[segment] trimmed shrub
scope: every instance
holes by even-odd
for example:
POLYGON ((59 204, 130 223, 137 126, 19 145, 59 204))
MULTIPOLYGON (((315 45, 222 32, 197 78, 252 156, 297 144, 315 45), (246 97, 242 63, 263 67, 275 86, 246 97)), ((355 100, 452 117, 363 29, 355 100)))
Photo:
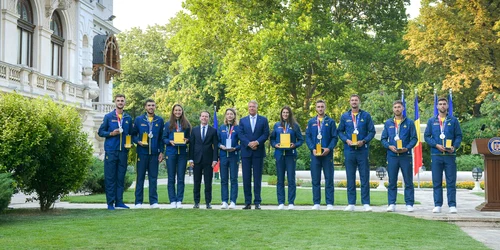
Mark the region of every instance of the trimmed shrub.
POLYGON ((471 171, 475 167, 479 167, 483 169, 484 169, 484 162, 482 158, 478 155, 464 155, 456 157, 456 161, 457 167, 457 171, 471 171))
MULTIPOLYGON (((82 185, 79 190, 81 192, 86 192, 94 194, 101 193, 105 193, 104 165, 104 162, 96 157, 94 157, 86 177, 82 185)), ((133 167, 129 166, 127 169, 127 173, 125 177, 125 192, 131 186, 134 180, 134 176, 135 176, 133 167)))
POLYGON ((0 174, 0 212, 7 208, 10 202, 13 192, 13 185, 12 187, 13 180, 11 179, 11 175, 7 173, 3 173, 5 174, 0 174))

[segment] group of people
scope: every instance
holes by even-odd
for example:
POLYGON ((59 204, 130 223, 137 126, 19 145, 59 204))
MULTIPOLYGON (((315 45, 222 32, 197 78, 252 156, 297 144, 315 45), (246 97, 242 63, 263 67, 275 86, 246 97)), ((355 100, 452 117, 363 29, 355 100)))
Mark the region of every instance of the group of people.
MULTIPOLYGON (((296 195, 296 171, 297 148, 305 144, 302 132, 289 105, 281 109, 279 118, 270 131, 268 119, 258 114, 258 104, 255 100, 248 103, 248 115, 238 121, 236 109, 226 108, 223 124, 217 129, 209 125, 210 114, 206 110, 200 113, 200 125, 193 128, 185 116, 183 107, 177 103, 173 106, 169 120, 165 124, 161 117, 155 115, 155 101, 149 98, 145 103, 146 114, 137 117, 133 123, 132 118, 124 112, 125 96, 120 94, 115 97, 116 109, 105 116, 98 132, 99 136, 105 137, 105 180, 108 209, 128 208, 123 201, 124 181, 127 165, 128 135, 137 146, 137 178, 135 194, 135 208, 142 208, 144 179, 147 171, 149 184, 149 201, 151 208, 159 208, 157 190, 158 165, 161 161, 166 160, 168 175, 168 194, 171 208, 183 208, 184 182, 187 163, 194 169, 194 208, 200 208, 200 193, 202 177, 205 185, 205 204, 207 209, 211 209, 213 168, 220 158, 221 191, 222 209, 235 209, 238 192, 238 172, 241 159, 245 205, 244 209, 261 209, 261 194, 262 173, 266 154, 264 143, 270 138, 270 144, 274 149, 274 156, 276 163, 278 209, 285 209, 285 173, 288 180, 288 209, 293 209, 296 195)), ((350 95, 350 109, 341 115, 338 128, 334 119, 326 115, 326 103, 322 99, 315 102, 316 115, 308 121, 305 133, 305 143, 310 151, 311 163, 310 169, 312 182, 313 210, 319 210, 321 202, 321 173, 324 175, 326 209, 333 210, 334 200, 334 150, 340 137, 344 145, 348 203, 344 211, 354 211, 356 202, 356 170, 359 174, 361 190, 361 202, 364 211, 372 211, 370 204, 370 189, 369 146, 375 135, 375 127, 370 114, 360 108, 362 99, 357 95, 350 95)), ((461 143, 462 135, 458 119, 448 115, 448 101, 442 97, 437 103, 439 114, 429 120, 424 135, 425 141, 431 146, 434 205, 433 213, 440 213, 443 202, 442 180, 444 171, 446 177, 449 212, 456 213, 456 172, 455 153, 461 143)), ((381 140, 383 146, 387 149, 388 193, 388 212, 396 212, 397 182, 400 168, 403 176, 406 211, 413 212, 414 198, 412 148, 418 143, 418 136, 413 120, 403 116, 404 106, 400 100, 393 103, 393 116, 385 122, 381 140)))

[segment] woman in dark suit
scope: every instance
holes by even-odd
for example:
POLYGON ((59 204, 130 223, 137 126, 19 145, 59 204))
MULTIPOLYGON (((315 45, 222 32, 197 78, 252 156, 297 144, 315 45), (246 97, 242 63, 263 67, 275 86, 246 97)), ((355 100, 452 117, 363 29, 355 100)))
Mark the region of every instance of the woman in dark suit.
POLYGON ((285 176, 285 172, 287 173, 288 183, 288 209, 294 209, 294 202, 296 195, 296 180, 295 176, 296 166, 297 151, 296 149, 302 145, 304 141, 300 127, 294 117, 291 108, 288 106, 284 106, 280 112, 280 121, 275 124, 272 131, 270 139, 271 144, 275 149, 274 156, 276 160, 277 178, 278 176, 277 187, 278 210, 284 209, 285 199, 285 192, 284 188, 285 176), (290 145, 280 145, 281 137, 284 137, 284 134, 289 134, 290 140, 290 145))

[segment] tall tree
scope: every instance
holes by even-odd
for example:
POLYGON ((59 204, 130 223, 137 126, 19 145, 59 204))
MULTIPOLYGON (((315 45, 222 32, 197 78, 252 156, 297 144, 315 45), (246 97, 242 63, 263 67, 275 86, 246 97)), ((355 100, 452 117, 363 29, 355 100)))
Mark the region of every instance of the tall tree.
MULTIPOLYGON (((489 92, 500 91, 500 43, 498 43, 500 26, 500 2, 496 0, 423 0, 419 16, 408 24, 408 32, 405 37, 409 44, 409 48, 403 52, 407 59, 415 62, 417 66, 435 68, 433 77, 442 80, 443 89, 453 89, 458 96, 466 96, 455 100, 469 100, 474 99, 478 103, 482 101, 489 92)), ((479 111, 479 106, 475 106, 475 111, 479 111)))

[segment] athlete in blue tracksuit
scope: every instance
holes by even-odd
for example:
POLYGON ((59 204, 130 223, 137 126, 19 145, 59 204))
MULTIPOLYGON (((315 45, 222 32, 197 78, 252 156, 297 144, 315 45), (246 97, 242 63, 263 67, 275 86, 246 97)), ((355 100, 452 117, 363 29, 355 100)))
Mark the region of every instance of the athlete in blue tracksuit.
POLYGON ((165 155, 166 159, 168 176, 168 184, 167 182, 169 199, 171 203, 171 208, 183 208, 182 202, 184 197, 185 177, 187 162, 188 149, 187 145, 191 134, 191 126, 189 122, 186 118, 182 106, 178 104, 175 104, 172 109, 170 119, 164 124, 163 138, 163 142, 166 146, 166 151, 165 155), (184 132, 184 143, 180 144, 176 144, 174 141, 174 132, 184 132), (176 188, 176 181, 177 183, 177 191, 176 188))
POLYGON ((338 131, 339 138, 344 142, 344 149, 347 184, 348 205, 344 211, 353 211, 356 203, 356 169, 358 169, 360 178, 361 190, 361 202, 364 206, 364 211, 372 211, 370 204, 370 190, 369 181, 370 177, 369 160, 369 143, 374 137, 376 132, 370 113, 360 109, 360 97, 357 95, 351 95, 350 100, 351 110, 350 110, 341 115, 338 131), (357 143, 352 143, 352 134, 357 134, 357 143))
POLYGON ((159 208, 158 203, 157 182, 159 162, 163 161, 163 153, 164 147, 162 139, 163 129, 164 123, 163 119, 155 114, 156 105, 153 99, 148 99, 145 103, 146 114, 137 117, 134 122, 133 140, 137 145, 136 151, 137 153, 137 173, 135 197, 135 204, 136 208, 141 208, 143 201, 143 190, 146 172, 148 173, 149 191, 149 202, 152 208, 159 208), (142 141, 145 133, 147 136, 147 145, 144 145, 142 141))
POLYGON ((123 111, 125 104, 125 96, 121 94, 116 94, 115 99, 116 109, 105 115, 102 123, 98 131, 98 135, 105 138, 104 148, 105 152, 104 169, 106 197, 108 210, 114 210, 115 208, 130 208, 123 203, 124 182, 127 168, 128 148, 125 148, 126 136, 132 134, 133 125, 131 117, 123 111))
POLYGON ((220 163, 221 185, 221 189, 222 209, 228 209, 226 208, 235 209, 238 193, 238 175, 240 156, 240 151, 241 147, 239 143, 238 128, 236 116, 236 112, 233 108, 228 108, 225 113, 225 118, 224 123, 220 126, 217 134, 218 136, 218 142, 220 163), (231 184, 231 188, 229 193, 229 179, 231 184), (228 144, 228 140, 230 141, 230 145, 228 144))
POLYGON ((285 181, 285 172, 286 170, 288 181, 288 202, 289 206, 288 209, 293 209, 296 196, 296 179, 295 175, 296 169, 297 148, 303 144, 304 140, 299 126, 294 117, 291 109, 288 105, 282 108, 280 115, 280 121, 274 125, 270 138, 270 143, 275 149, 274 156, 276 161, 277 179, 277 197, 279 206, 278 209, 283 209, 285 201, 285 191, 284 187, 285 181), (283 148, 280 144, 282 134, 290 134, 290 142, 291 144, 289 148, 283 148))
POLYGON ((338 141, 336 124, 334 120, 325 114, 326 105, 323 100, 316 101, 317 116, 310 119, 306 129, 306 143, 311 153, 311 175, 314 207, 313 205, 312 210, 319 210, 321 201, 321 172, 322 168, 325 178, 325 196, 327 207, 327 209, 333 209, 334 199, 334 174, 333 151, 338 141), (323 152, 316 152, 316 145, 321 143, 322 151, 323 152))
POLYGON ((387 211, 391 212, 395 212, 395 207, 397 195, 397 185, 399 169, 401 170, 405 185, 404 194, 407 211, 412 212, 414 203, 413 169, 412 166, 412 153, 411 151, 418 141, 414 121, 408 118, 403 117, 402 113, 404 109, 402 101, 397 100, 393 104, 394 117, 389 119, 385 123, 381 138, 382 145, 387 149, 388 175, 389 179, 388 192, 388 207, 387 211), (400 140, 402 147, 398 149, 397 141, 400 140))
POLYGON ((457 175, 456 162, 456 151, 460 146, 462 139, 462 132, 458 120, 452 116, 448 116, 448 101, 444 98, 438 99, 438 116, 429 119, 427 125, 424 135, 424 138, 431 148, 431 164, 433 187, 434 203, 435 207, 433 210, 434 213, 440 213, 443 202, 442 176, 444 171, 446 179, 448 205, 450 209, 450 213, 456 213, 456 179, 457 175), (446 148, 446 144, 447 140, 451 140, 451 147, 446 148))

